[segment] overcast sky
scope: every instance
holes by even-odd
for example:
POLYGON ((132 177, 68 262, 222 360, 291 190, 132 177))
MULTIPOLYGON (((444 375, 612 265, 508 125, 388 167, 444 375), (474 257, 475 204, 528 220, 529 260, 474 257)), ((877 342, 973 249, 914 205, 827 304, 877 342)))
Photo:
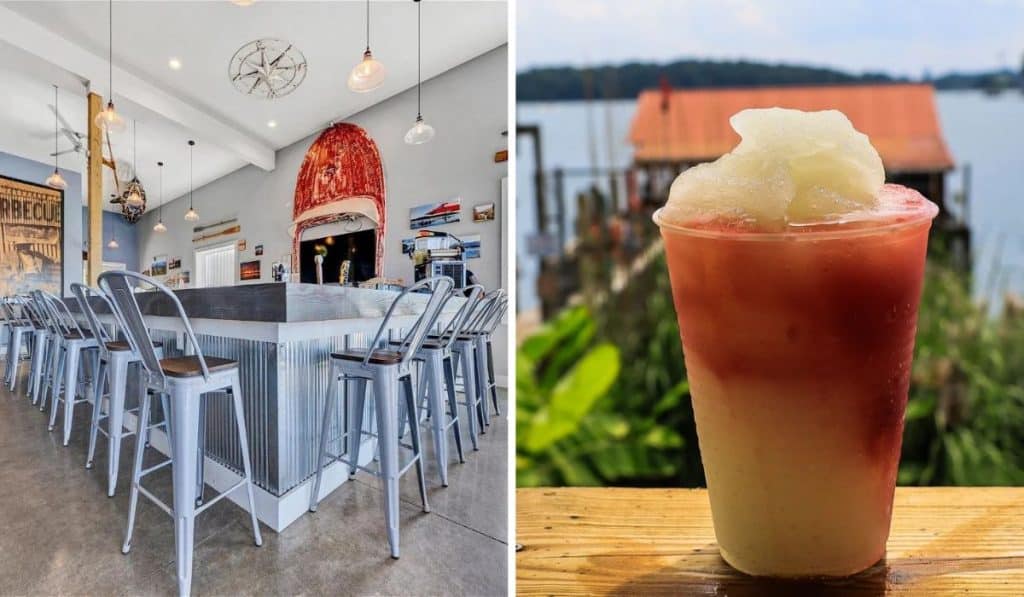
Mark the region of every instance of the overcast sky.
POLYGON ((1024 46, 1024 0, 524 0, 517 0, 517 67, 520 71, 539 65, 619 63, 634 60, 663 62, 681 58, 739 59, 832 66, 855 72, 880 71, 917 77, 926 69, 937 75, 952 70, 976 71, 1003 66, 1020 67, 1024 46))

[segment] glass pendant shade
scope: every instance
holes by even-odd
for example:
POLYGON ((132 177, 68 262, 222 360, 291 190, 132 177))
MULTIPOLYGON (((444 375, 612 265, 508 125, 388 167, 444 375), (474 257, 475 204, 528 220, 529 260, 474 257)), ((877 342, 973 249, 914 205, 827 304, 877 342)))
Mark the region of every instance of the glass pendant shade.
POLYGON ((125 192, 125 200, 126 204, 136 207, 144 205, 145 201, 145 192, 138 178, 133 178, 129 183, 125 192))
POLYGON ((56 168, 53 173, 46 179, 45 184, 49 187, 62 190, 66 189, 67 183, 56 168))
POLYGON ((166 232, 167 228, 163 223, 162 221, 158 221, 158 223, 154 226, 153 230, 156 232, 166 232))
POLYGON ((108 242, 107 247, 111 249, 115 249, 119 248, 119 244, 116 240, 116 238, 113 238, 108 242))
POLYGON ((192 222, 199 220, 199 215, 192 207, 184 214, 184 220, 192 222))
POLYGON ((125 122, 116 111, 113 102, 109 101, 105 109, 100 112, 95 119, 95 124, 102 130, 114 133, 125 131, 126 126, 125 122))
POLYGON ((363 93, 371 91, 377 88, 383 83, 386 73, 384 66, 372 56, 371 50, 367 49, 363 55, 362 61, 353 68, 348 78, 348 85, 349 89, 355 92, 363 93))
POLYGON ((423 121, 422 116, 418 117, 413 127, 411 127, 404 137, 405 143, 412 145, 424 144, 430 141, 435 136, 435 131, 433 127, 423 121))

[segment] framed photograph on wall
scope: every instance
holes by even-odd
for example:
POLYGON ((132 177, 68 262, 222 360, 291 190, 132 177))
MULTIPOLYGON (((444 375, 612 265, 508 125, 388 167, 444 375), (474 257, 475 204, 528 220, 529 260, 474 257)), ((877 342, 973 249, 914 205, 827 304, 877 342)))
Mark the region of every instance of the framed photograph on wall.
POLYGON ((495 219, 495 204, 491 202, 488 203, 477 205, 473 207, 473 222, 479 223, 482 222, 491 221, 495 219))
POLYGON ((7 177, 0 176, 0 202, 4 207, 0 212, 0 279, 0 296, 15 295, 38 289, 59 295, 63 294, 64 253, 63 246, 64 217, 63 212, 63 191, 38 184, 7 177))
POLYGON ((460 222, 461 198, 457 197, 449 200, 415 206, 410 209, 410 229, 416 229, 460 222))
POLYGON ((151 275, 154 276, 163 276, 167 274, 168 268, 168 260, 167 255, 159 255, 154 257, 150 267, 151 275))
POLYGON ((242 262, 239 266, 240 280, 243 281, 259 280, 261 277, 261 260, 252 260, 254 261, 242 262))

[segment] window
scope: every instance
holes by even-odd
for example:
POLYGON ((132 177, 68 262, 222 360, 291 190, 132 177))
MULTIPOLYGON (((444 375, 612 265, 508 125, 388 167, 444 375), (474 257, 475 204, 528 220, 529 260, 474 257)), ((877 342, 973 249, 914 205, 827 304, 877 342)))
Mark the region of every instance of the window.
POLYGON ((236 252, 235 243, 195 250, 195 288, 222 286, 230 286, 235 284, 236 252))

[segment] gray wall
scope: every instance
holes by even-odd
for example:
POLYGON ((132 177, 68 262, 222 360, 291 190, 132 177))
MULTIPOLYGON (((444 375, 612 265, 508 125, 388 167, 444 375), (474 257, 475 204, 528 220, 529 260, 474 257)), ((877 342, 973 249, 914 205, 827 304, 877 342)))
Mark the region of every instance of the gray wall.
MULTIPOLYGON (((60 172, 69 185, 64 191, 63 213, 64 217, 64 294, 69 294, 69 284, 83 279, 82 251, 83 247, 83 212, 82 207, 83 195, 81 174, 61 168, 60 172)), ((53 170, 53 163, 45 164, 0 151, 0 174, 25 181, 43 183, 53 170)), ((65 156, 64 161, 70 159, 65 156)))
MULTIPOLYGON (((423 112, 425 120, 437 129, 437 136, 427 145, 407 146, 402 139, 416 116, 416 89, 406 91, 345 120, 365 128, 378 145, 383 162, 387 196, 384 276, 413 281, 413 264, 400 250, 400 240, 415 235, 408 225, 409 209, 417 205, 462 197, 462 222, 437 228, 455 234, 481 234, 481 259, 470 260, 469 266, 488 289, 505 283, 505 275, 500 273, 501 231, 505 221, 500 202, 500 182, 507 174, 507 163, 493 163, 494 152, 507 148, 507 138, 500 134, 508 128, 507 95, 507 46, 503 46, 423 83, 423 112), (493 201, 498 211, 496 220, 479 224, 472 223, 472 206, 493 201)), ((270 264, 291 253, 291 239, 288 234, 296 179, 302 160, 319 132, 277 152, 277 168, 269 173, 252 166, 245 167, 194 191, 194 202, 204 224, 237 217, 242 231, 235 239, 246 239, 247 249, 239 254, 239 261, 261 259, 262 281, 270 281, 270 264), (263 257, 254 256, 255 245, 264 245, 263 257)), ((194 272, 194 259, 191 226, 181 218, 188 207, 187 196, 167 203, 164 208, 165 234, 151 231, 157 216, 151 211, 137 224, 140 265, 144 270, 156 254, 181 259, 182 269, 194 272)), ((496 339, 499 375, 506 375, 504 328, 496 339)), ((202 160, 202 144, 196 146, 195 159, 202 160)))
MULTIPOLYGON (((103 211, 103 261, 125 263, 128 271, 140 271, 139 264, 139 254, 137 238, 137 226, 128 222, 118 213, 103 211), (106 245, 113 236, 117 240, 119 247, 112 249, 106 245)), ((82 238, 88 238, 88 207, 82 206, 82 238)))

